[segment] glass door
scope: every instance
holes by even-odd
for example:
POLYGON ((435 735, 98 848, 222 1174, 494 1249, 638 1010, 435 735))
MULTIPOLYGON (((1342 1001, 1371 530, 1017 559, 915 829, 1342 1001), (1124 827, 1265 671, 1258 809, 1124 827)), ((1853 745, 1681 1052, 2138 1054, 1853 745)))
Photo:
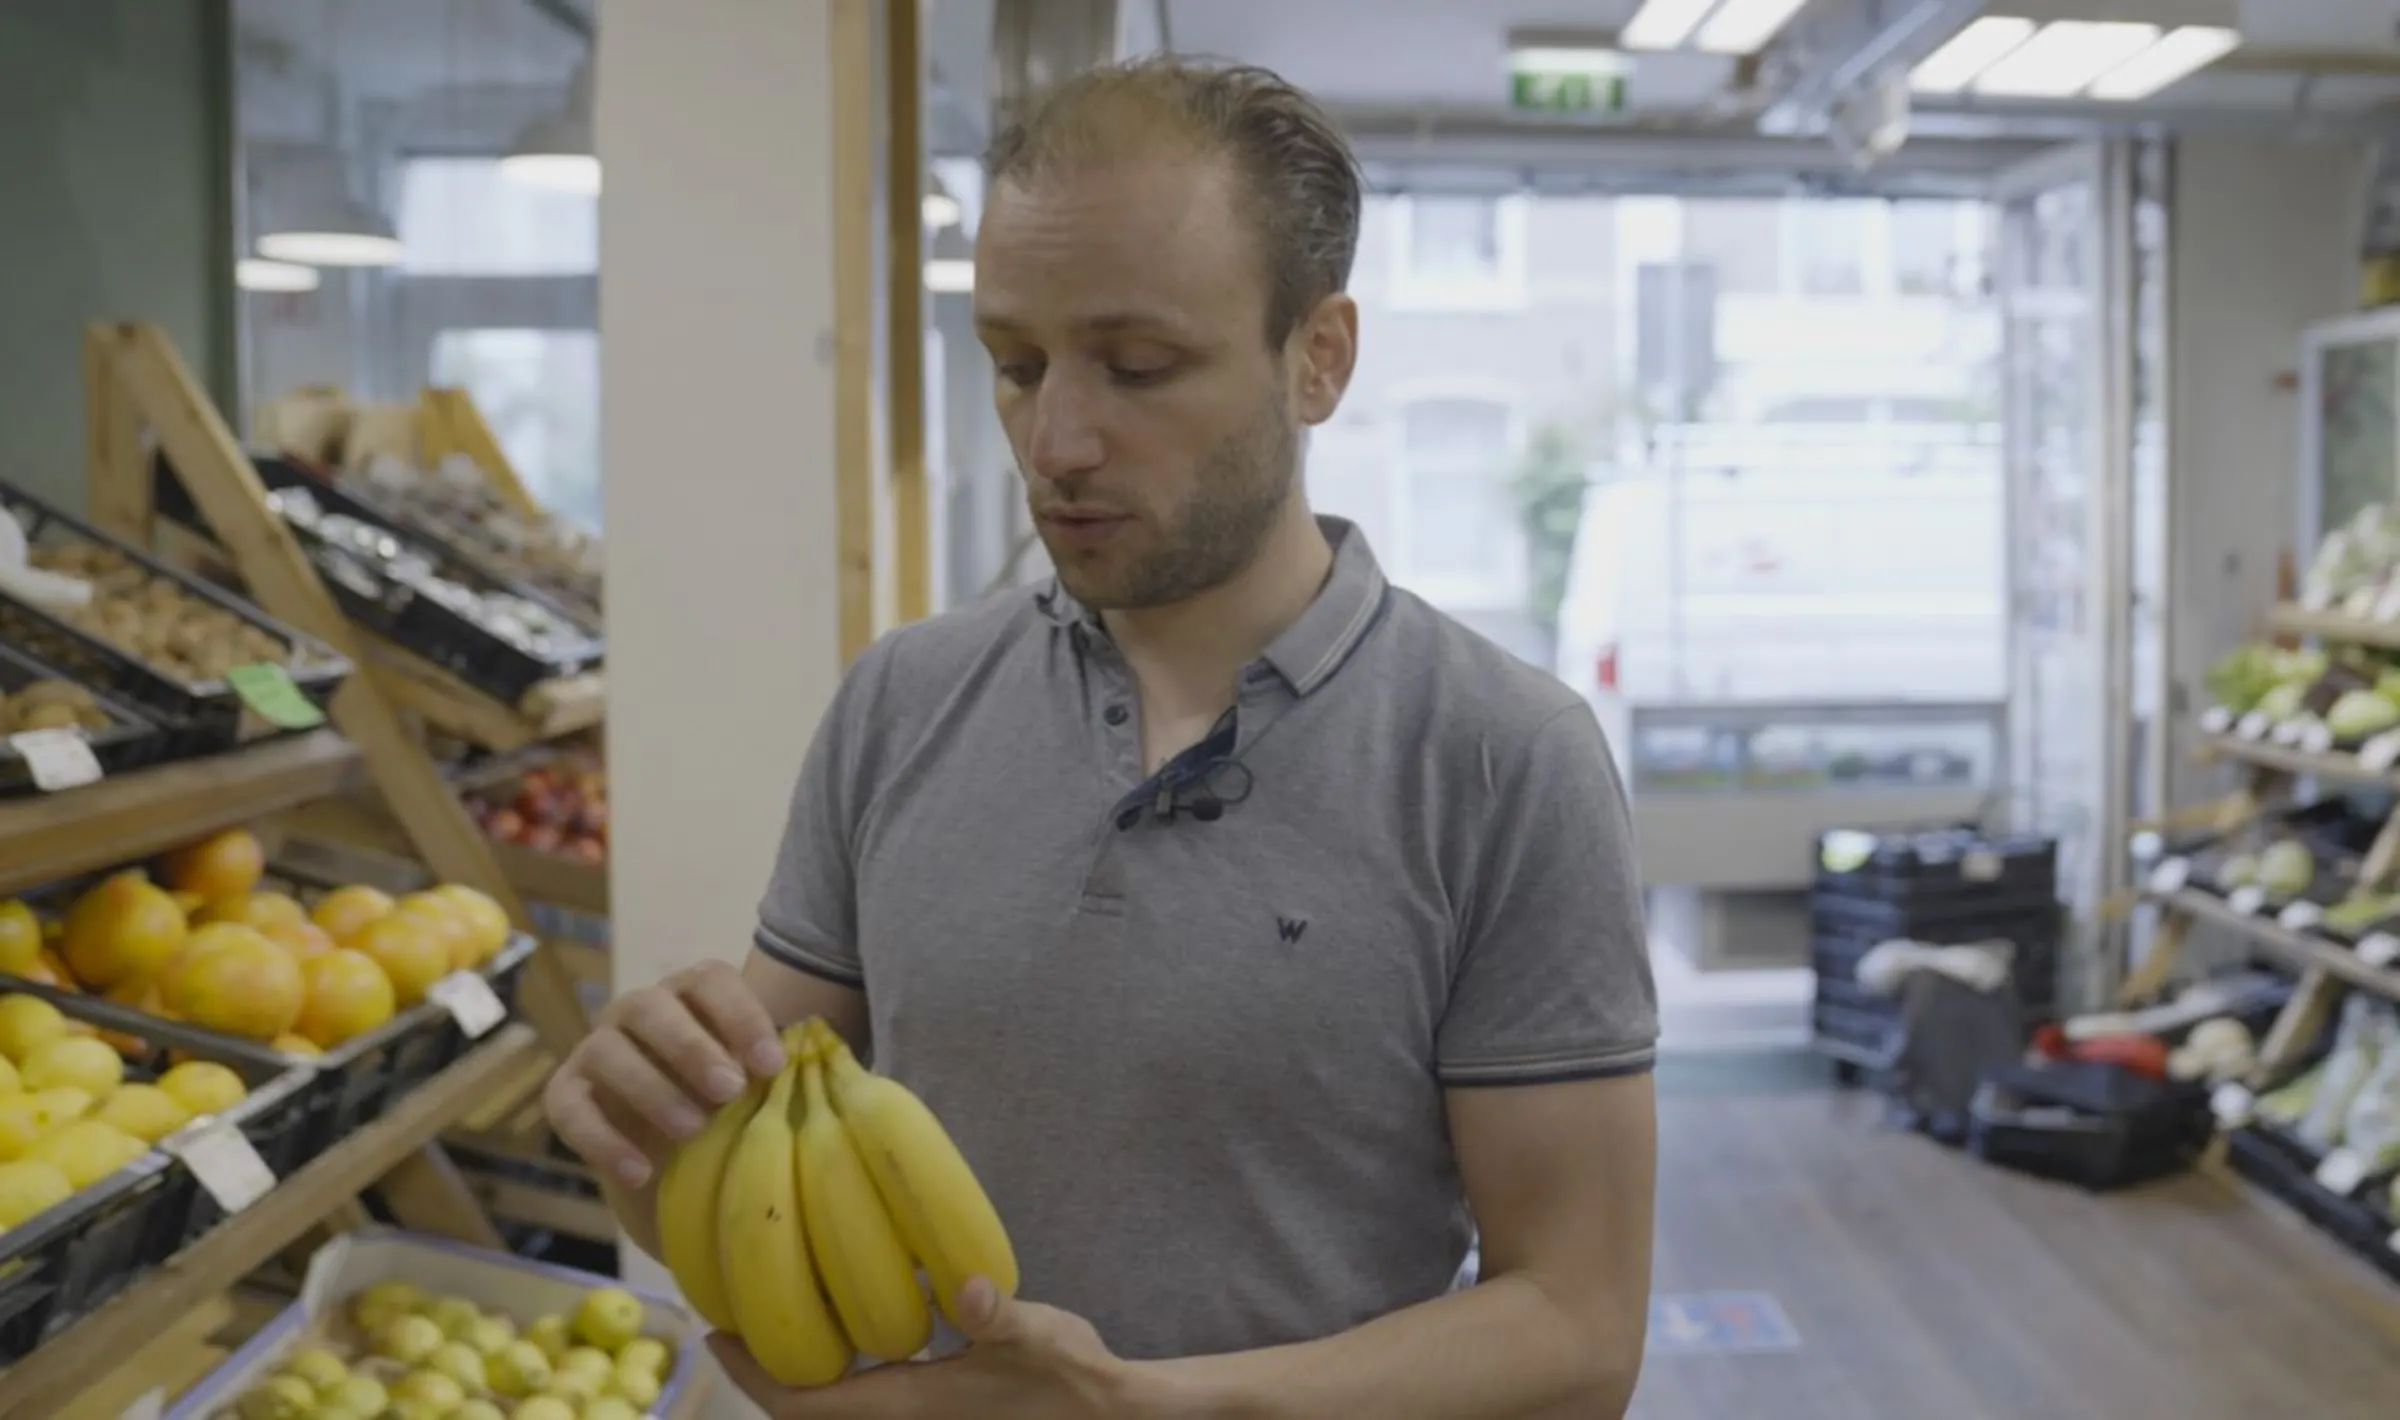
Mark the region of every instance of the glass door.
POLYGON ((2097 143, 2060 149, 2006 175, 1998 190, 2010 581, 2010 816, 2018 826, 2053 834, 2059 840, 2060 892, 2070 911, 2060 989, 2069 1007, 2092 1003, 2115 975, 2119 943, 2102 931, 2095 909, 2122 878, 2133 778, 2131 552, 2135 529, 2129 368, 2132 221, 2125 149, 2097 143))

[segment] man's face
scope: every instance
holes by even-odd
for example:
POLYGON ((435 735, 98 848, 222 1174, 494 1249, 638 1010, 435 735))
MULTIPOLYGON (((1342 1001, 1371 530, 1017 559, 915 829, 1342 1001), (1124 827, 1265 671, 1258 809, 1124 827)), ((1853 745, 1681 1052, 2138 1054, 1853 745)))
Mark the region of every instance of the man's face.
POLYGON ((1067 591, 1093 609, 1130 610, 1172 604, 1219 585, 1249 565, 1296 494, 1300 420, 1284 353, 1266 344, 1266 273, 1226 164, 1181 157, 1147 164, 1108 164, 994 186, 978 235, 975 311, 979 335, 996 364, 997 407, 1025 482, 1030 509, 1067 591))

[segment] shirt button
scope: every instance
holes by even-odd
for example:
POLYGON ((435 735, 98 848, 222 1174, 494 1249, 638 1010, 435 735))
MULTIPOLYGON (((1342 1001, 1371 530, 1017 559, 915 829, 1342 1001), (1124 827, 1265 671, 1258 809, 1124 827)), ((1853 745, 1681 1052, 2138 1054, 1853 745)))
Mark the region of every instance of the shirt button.
POLYGON ((1126 723, 1130 716, 1128 708, 1122 704, 1110 704, 1104 712, 1104 719, 1109 726, 1120 726, 1126 723))

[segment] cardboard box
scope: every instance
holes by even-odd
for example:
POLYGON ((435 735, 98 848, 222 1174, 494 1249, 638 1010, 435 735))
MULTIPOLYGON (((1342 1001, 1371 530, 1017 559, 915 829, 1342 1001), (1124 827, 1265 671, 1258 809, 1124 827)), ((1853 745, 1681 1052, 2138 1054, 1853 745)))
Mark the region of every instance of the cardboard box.
MULTIPOLYGON (((367 1228, 335 1237, 312 1257, 300 1298, 166 1411, 164 1420, 211 1420, 250 1387, 270 1377, 285 1356, 320 1337, 348 1335, 342 1303, 373 1282, 404 1280, 434 1294, 456 1294, 512 1318, 522 1328, 544 1313, 571 1313, 582 1294, 596 1287, 626 1285, 614 1279, 397 1229, 367 1228)), ((651 1415, 672 1416, 687 1410, 709 1362, 703 1340, 709 1328, 680 1303, 633 1287, 647 1309, 643 1332, 669 1343, 673 1363, 651 1415)))

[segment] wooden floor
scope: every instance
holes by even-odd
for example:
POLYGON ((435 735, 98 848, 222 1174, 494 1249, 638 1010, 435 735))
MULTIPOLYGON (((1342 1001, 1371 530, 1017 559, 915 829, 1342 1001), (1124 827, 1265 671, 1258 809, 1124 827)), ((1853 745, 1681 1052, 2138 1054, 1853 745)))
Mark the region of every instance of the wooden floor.
POLYGON ((2123 1195, 2097 1196, 1992 1169, 1924 1139, 1887 1130, 1872 1098, 1819 1089, 1666 1089, 1664 1100, 1657 1287, 1663 1293, 1762 1291, 1776 1298, 1800 1334, 1800 1349, 1782 1354, 1652 1354, 1632 1415, 1642 1420, 2386 1420, 2400 1417, 2400 1290, 2228 1176, 2195 1175, 2123 1195))

